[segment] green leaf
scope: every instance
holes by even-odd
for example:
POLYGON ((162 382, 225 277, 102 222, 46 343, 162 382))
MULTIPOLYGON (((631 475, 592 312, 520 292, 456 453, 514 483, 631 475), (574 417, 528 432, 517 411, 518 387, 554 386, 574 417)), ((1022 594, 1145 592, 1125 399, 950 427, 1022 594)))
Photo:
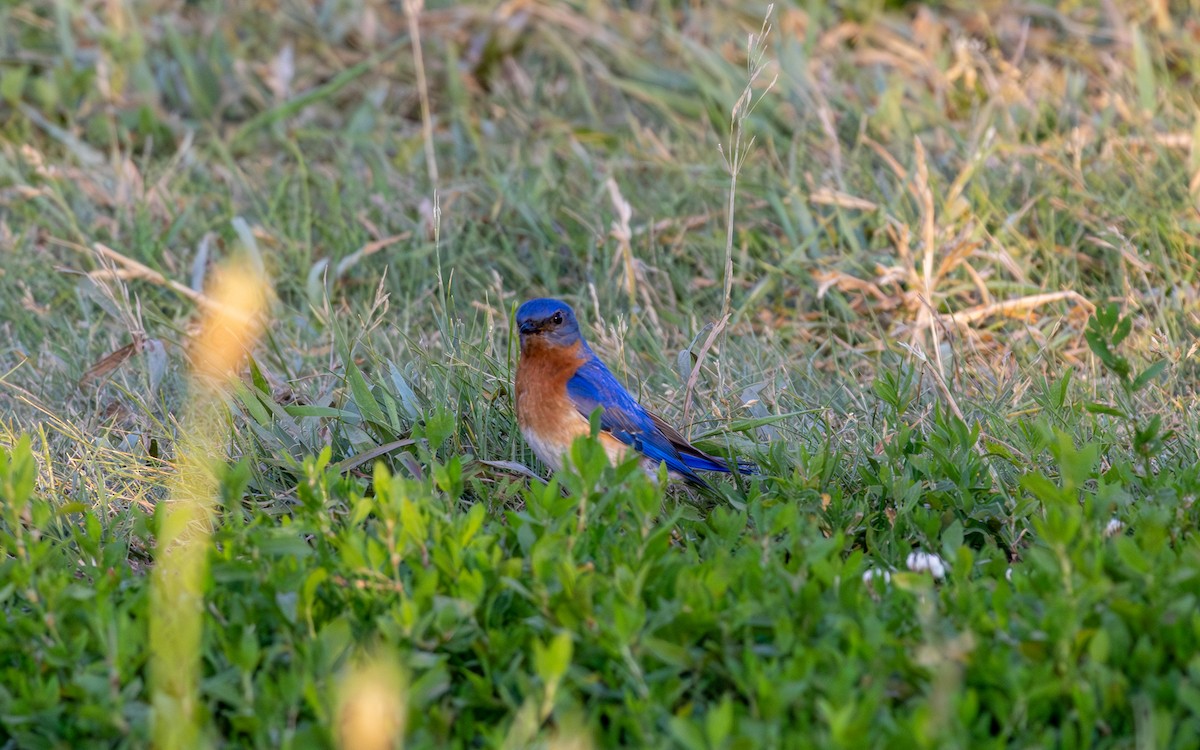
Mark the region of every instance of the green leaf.
POLYGON ((813 410, 800 410, 781 414, 772 415, 764 417, 733 420, 719 427, 704 431, 694 436, 698 440, 730 432, 744 432, 776 423, 811 412, 813 410))
POLYGON ((308 417, 338 419, 345 421, 358 419, 360 415, 350 411, 329 407, 310 405, 291 405, 283 407, 286 414, 295 417, 308 417))
POLYGON ((1166 360, 1159 360, 1148 367, 1136 376, 1130 390, 1134 392, 1139 391, 1152 380, 1158 377, 1165 369, 1168 363, 1166 360))
POLYGON ((272 390, 266 378, 259 367, 256 360, 252 355, 247 357, 250 369, 251 381, 255 388, 261 392, 270 395, 272 390))
POLYGON ((1090 660, 1098 664, 1105 664, 1108 660, 1111 650, 1111 640, 1107 632, 1103 629, 1098 629, 1091 638, 1088 647, 1088 655, 1090 660))
POLYGON ((1143 112, 1152 113, 1156 110, 1158 87, 1152 57, 1145 35, 1138 25, 1133 25, 1130 33, 1134 71, 1134 78, 1140 108, 1143 112))
POLYGON ((440 407, 433 412, 425 416, 422 426, 424 436, 428 442, 431 449, 436 449, 440 446, 455 432, 457 421, 454 414, 447 409, 440 407))
POLYGON ((1085 409, 1090 413, 1099 414, 1103 414, 1117 417, 1126 418, 1127 416, 1125 412, 1113 406, 1108 405, 1096 402, 1091 402, 1085 405, 1085 409))
POLYGON ((1113 330, 1110 346, 1114 347, 1118 346, 1127 338, 1131 331, 1133 319, 1131 314, 1119 319, 1113 330))
POLYGON ((1112 540, 1118 556, 1122 562, 1137 574, 1145 576, 1149 575, 1153 568, 1151 561, 1139 546, 1135 538, 1127 536, 1118 536, 1112 540))
POLYGON ((401 405, 407 418, 414 421, 420 417, 420 408, 417 396, 393 361, 389 359, 387 363, 392 384, 400 398, 401 405))
POLYGON ((13 65, 4 69, 0 74, 0 98, 7 102, 10 106, 14 106, 20 101, 30 69, 25 65, 13 65))
POLYGON ((687 750, 709 750, 706 742, 704 733, 695 722, 687 718, 679 716, 671 716, 668 721, 668 730, 672 737, 687 750))
POLYGON ((238 400, 246 410, 251 418, 261 427, 269 429, 273 423, 269 410, 263 405, 258 396, 240 380, 235 380, 232 385, 238 400))
POLYGON ((544 645, 538 642, 533 643, 535 672, 546 685, 556 685, 566 673, 571 661, 573 650, 573 643, 571 633, 565 630, 557 633, 549 642, 544 645))
POLYGON ((1050 504, 1062 502, 1066 499, 1062 489, 1040 472, 1023 475, 1019 481, 1021 485, 1043 503, 1050 504))
POLYGON ((426 540, 428 533, 428 524, 426 516, 417 502, 409 497, 401 497, 399 506, 401 526, 405 533, 418 543, 426 540))
POLYGON ((1067 369, 1059 380, 1055 389, 1054 404, 1057 409, 1061 410, 1066 402, 1068 392, 1073 373, 1073 369, 1067 369))
POLYGON ((371 390, 370 386, 360 370, 353 362, 348 360, 345 364, 346 370, 346 381, 350 389, 353 401, 365 420, 380 426, 386 426, 388 422, 376 399, 371 390))
POLYGON ((964 529, 962 523, 956 519, 943 531, 941 537, 943 556, 946 560, 951 560, 955 559, 958 549, 963 546, 964 534, 964 529))
POLYGON ((707 713, 705 717, 705 728, 709 745, 714 748, 721 747, 729 737, 733 729, 734 719, 734 707, 730 696, 726 693, 718 705, 707 713))
POLYGON ((30 435, 22 434, 10 451, 0 446, 0 506, 7 510, 12 518, 17 518, 33 498, 37 467, 32 452, 30 435))

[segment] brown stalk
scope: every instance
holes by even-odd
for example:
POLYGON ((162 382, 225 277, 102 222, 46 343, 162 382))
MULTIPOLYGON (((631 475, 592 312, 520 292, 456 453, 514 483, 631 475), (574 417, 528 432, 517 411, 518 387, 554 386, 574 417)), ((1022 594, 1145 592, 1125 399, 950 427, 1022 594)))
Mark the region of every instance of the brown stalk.
POLYGON ((1039 294, 982 305, 963 311, 940 316, 943 321, 963 326, 998 315, 1009 316, 1030 311, 1038 307, 1061 300, 1070 300, 1092 312, 1095 308, 1091 302, 1075 291, 1063 291, 1039 294))
POLYGON ((428 171, 431 187, 436 188, 439 181, 439 176, 434 145, 430 103, 427 82, 423 60, 419 21, 419 17, 424 7, 424 0, 404 0, 403 5, 408 24, 413 47, 414 63, 421 110, 423 139, 428 171))

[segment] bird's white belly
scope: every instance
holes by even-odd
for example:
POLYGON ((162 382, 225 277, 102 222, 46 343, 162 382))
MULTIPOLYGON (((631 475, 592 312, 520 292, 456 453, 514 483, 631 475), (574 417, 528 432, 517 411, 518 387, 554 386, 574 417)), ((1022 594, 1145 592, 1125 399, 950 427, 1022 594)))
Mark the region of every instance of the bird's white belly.
POLYGON ((522 436, 538 458, 552 470, 556 472, 562 469, 564 455, 570 444, 563 445, 559 440, 548 439, 534 430, 522 427, 521 432, 522 436))
MULTIPOLYGON (((521 426, 520 430, 523 437, 533 450, 536 456, 553 471, 561 471, 565 462, 565 458, 574 440, 589 433, 590 429, 588 421, 576 412, 575 416, 560 420, 553 431, 540 432, 527 425, 521 426)), ((602 433, 597 437, 609 456, 610 462, 615 465, 621 461, 629 447, 610 435, 602 433)))

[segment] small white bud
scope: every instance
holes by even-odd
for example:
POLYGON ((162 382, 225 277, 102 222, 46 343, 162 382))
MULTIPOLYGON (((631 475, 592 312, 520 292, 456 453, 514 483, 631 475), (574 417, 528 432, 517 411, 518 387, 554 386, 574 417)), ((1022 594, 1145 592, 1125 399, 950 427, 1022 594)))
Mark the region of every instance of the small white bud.
POLYGON ((880 568, 868 568, 862 575, 863 584, 870 585, 875 578, 881 578, 885 585, 890 583, 891 576, 888 570, 880 568))
POLYGON ((911 570, 917 572, 929 571, 934 579, 941 579, 945 577, 947 565, 941 557, 935 554, 918 551, 914 551, 907 556, 906 563, 907 567, 911 570))

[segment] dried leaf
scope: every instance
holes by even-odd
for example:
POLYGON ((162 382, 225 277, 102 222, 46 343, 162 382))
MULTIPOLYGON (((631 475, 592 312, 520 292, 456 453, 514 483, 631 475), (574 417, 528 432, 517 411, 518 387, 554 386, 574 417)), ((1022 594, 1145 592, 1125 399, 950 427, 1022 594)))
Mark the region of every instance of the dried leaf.
POLYGON ((106 377, 118 368, 133 355, 140 352, 145 342, 141 337, 135 337, 132 342, 112 352, 96 362, 87 370, 78 383, 78 387, 82 389, 93 383, 106 377))

